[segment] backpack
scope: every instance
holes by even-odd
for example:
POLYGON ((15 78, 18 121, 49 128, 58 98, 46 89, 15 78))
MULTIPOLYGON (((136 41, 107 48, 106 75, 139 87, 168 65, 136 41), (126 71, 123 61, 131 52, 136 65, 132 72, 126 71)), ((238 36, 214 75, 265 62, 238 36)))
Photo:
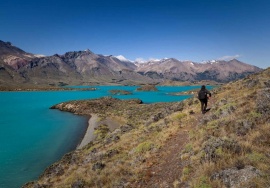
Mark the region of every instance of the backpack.
POLYGON ((207 94, 205 90, 200 90, 198 94, 198 98, 201 99, 205 99, 207 94))

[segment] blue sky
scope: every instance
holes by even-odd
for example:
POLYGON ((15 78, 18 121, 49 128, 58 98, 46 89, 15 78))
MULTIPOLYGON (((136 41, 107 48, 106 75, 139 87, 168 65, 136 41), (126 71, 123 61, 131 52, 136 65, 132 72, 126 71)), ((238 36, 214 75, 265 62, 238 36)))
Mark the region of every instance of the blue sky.
POLYGON ((63 0, 0 0, 0 40, 8 41, 26 51, 31 53, 48 55, 63 54, 68 51, 73 51, 89 49, 95 53, 107 55, 122 55, 131 60, 139 58, 145 59, 171 57, 181 60, 190 60, 200 62, 204 60, 236 58, 244 62, 263 68, 270 67, 270 0, 264 0, 148 0, 79 0, 75 1, 63 0))

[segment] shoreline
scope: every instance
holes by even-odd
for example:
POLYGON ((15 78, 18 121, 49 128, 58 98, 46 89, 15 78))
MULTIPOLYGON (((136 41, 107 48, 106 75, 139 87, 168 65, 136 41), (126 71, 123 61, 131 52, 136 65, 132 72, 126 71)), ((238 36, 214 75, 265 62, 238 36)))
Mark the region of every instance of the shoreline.
POLYGON ((95 140, 96 136, 94 133, 95 129, 99 127, 100 124, 104 124, 108 126, 108 127, 111 132, 120 127, 120 123, 116 121, 110 117, 106 117, 106 118, 100 121, 99 116, 96 114, 90 114, 90 117, 88 121, 88 126, 86 131, 81 141, 77 146, 75 150, 81 149, 92 141, 95 140))
POLYGON ((98 115, 96 114, 91 114, 91 115, 88 121, 88 126, 86 131, 83 137, 83 138, 76 148, 76 150, 79 149, 81 149, 89 143, 94 140, 96 136, 95 137, 94 132, 95 128, 97 128, 99 124, 98 123, 98 115))

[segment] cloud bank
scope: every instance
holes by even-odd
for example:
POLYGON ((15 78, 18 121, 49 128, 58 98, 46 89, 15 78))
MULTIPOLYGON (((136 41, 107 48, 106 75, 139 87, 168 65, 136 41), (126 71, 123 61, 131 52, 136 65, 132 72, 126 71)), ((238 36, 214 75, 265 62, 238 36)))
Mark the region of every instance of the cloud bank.
POLYGON ((240 57, 242 56, 237 54, 236 55, 232 55, 232 56, 229 55, 218 58, 218 60, 226 60, 226 61, 239 58, 240 57))

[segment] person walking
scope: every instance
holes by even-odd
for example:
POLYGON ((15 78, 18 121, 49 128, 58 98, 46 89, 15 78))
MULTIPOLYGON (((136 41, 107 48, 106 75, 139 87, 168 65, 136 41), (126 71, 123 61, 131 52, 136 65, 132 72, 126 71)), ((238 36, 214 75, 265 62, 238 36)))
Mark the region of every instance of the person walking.
POLYGON ((207 108, 208 98, 211 97, 211 93, 206 89, 205 85, 203 85, 202 84, 201 89, 198 93, 198 99, 200 100, 201 106, 201 110, 202 114, 205 114, 207 110, 207 108))

